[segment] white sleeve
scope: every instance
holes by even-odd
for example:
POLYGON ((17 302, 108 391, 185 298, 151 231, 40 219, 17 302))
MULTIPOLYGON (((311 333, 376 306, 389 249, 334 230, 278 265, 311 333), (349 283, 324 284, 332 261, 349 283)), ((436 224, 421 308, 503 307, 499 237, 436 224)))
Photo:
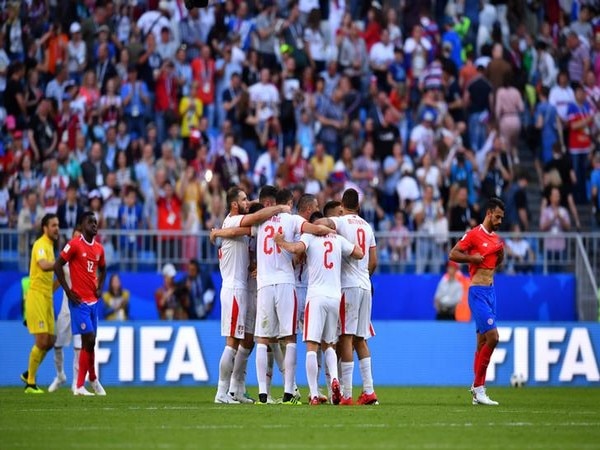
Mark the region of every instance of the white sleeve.
POLYGON ((305 250, 307 250, 308 249, 311 242, 313 241, 314 237, 315 236, 305 233, 303 234, 302 234, 299 242, 302 242, 305 246, 305 250))
POLYGON ((239 215, 227 217, 223 224, 222 228, 232 228, 241 227, 241 222, 244 216, 244 215, 240 214, 239 215))
POLYGON ((371 248, 376 247, 376 241, 375 236, 373 232, 370 233, 370 238, 368 244, 368 248, 371 248))
POLYGON ((301 234, 303 225, 307 222, 304 218, 298 215, 293 215, 294 219, 294 233, 297 234, 301 234))
POLYGON ((348 240, 341 236, 337 236, 340 240, 342 247, 342 252, 343 256, 350 256, 354 250, 354 245, 349 242, 348 240))

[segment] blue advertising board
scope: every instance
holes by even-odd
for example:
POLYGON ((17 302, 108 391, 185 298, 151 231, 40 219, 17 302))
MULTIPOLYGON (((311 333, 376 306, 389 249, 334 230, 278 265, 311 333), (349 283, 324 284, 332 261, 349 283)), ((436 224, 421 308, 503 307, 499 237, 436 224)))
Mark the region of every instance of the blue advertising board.
MULTIPOLYGON (((503 321, 576 321, 576 287, 574 274, 534 275, 499 275, 495 276, 498 305, 498 320, 503 321)), ((372 277, 374 292, 372 316, 374 320, 431 320, 436 318, 432 300, 441 275, 433 274, 411 275, 387 274, 377 274, 372 277)), ((130 290, 130 319, 135 320, 157 320, 158 316, 153 293, 163 284, 161 274, 151 273, 135 273, 119 272, 124 288, 130 290)), ((21 273, 16 272, 0 272, 0 320, 20 319, 22 315, 21 273)), ((221 284, 220 274, 216 272, 211 276, 218 292, 221 284)), ((219 319, 220 315, 219 301, 208 318, 219 319)), ((59 305, 61 290, 55 296, 55 305, 59 305)))
MULTIPOLYGON (((101 380, 105 386, 126 385, 216 385, 218 380, 218 367, 224 344, 218 321, 182 322, 102 322, 98 332, 96 359, 101 380)), ((374 321, 376 336, 369 340, 375 385, 469 386, 472 381, 472 363, 475 341, 474 325, 467 323, 424 321, 374 321)), ((500 324, 500 341, 488 369, 488 385, 508 385, 512 373, 522 374, 528 385, 599 385, 600 328, 598 324, 509 322, 500 324)), ((18 321, 0 321, 0 359, 2 366, 0 373, 0 385, 19 385, 19 373, 26 369, 32 338, 18 321)), ((51 351, 41 367, 38 376, 38 383, 46 387, 54 378, 54 365, 51 351)), ((305 346, 301 343, 298 348, 297 382, 301 385, 307 384, 304 368, 305 346)), ((247 384, 254 387, 257 383, 253 352, 250 358, 247 370, 247 384)), ((71 376, 72 350, 65 348, 65 365, 70 383, 71 376)), ((354 378, 360 384, 360 374, 356 364, 354 378)), ((281 385, 281 377, 276 373, 273 383, 281 385)))

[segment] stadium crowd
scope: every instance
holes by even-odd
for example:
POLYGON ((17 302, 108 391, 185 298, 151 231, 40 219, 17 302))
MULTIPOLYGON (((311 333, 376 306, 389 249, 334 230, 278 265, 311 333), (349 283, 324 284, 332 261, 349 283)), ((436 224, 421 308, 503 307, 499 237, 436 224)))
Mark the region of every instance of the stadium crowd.
POLYGON ((96 211, 101 229, 145 229, 197 231, 221 226, 226 213, 224 193, 231 185, 241 185, 252 199, 264 184, 291 188, 298 199, 302 193, 315 193, 321 205, 353 186, 361 193, 361 213, 375 230, 396 232, 387 245, 391 261, 411 258, 410 230, 443 237, 449 231, 464 231, 479 221, 480 204, 493 195, 506 199, 506 229, 553 231, 597 225, 580 223, 576 204, 600 205, 600 154, 597 147, 600 128, 600 19, 596 0, 503 1, 499 0, 394 1, 320 0, 226 0, 204 9, 186 10, 183 0, 29 0, 21 2, 0 1, 0 227, 26 231, 37 225, 45 212, 58 212, 62 228, 72 228, 84 208, 96 211), (534 181, 547 190, 540 217, 531 217, 526 194, 527 181, 534 181), (535 170, 523 170, 520 162, 533 160, 535 170))

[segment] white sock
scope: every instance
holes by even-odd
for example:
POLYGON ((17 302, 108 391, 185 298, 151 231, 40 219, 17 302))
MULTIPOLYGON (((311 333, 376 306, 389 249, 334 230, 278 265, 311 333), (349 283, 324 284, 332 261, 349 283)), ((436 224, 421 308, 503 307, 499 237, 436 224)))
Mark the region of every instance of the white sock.
POLYGON ((64 370, 64 355, 63 348, 61 347, 55 347, 54 350, 54 360, 56 371, 57 376, 63 375, 64 376, 65 375, 64 370))
POLYGON ((323 370, 323 366, 322 362, 323 354, 321 347, 319 346, 316 352, 317 361, 318 369, 317 380, 318 384, 323 370))
POLYGON ((328 347, 324 353, 325 357, 325 362, 330 374, 331 380, 337 379, 339 380, 338 374, 337 357, 335 350, 331 347, 328 347))
POLYGON ((234 362, 231 378, 229 390, 230 393, 243 395, 244 393, 241 389, 244 383, 245 372, 247 364, 248 357, 251 351, 247 349, 240 345, 237 352, 234 362))
POLYGON ((258 384, 259 390, 259 394, 268 392, 267 389, 267 345, 263 344, 256 344, 256 367, 258 384))
POLYGON ((73 367, 73 380, 72 385, 73 389, 76 388, 77 381, 78 377, 79 367, 79 357, 81 349, 79 348, 75 348, 74 346, 73 367))
POLYGON ((346 398, 352 398, 353 376, 354 365, 354 361, 350 362, 341 362, 341 383, 343 386, 343 396, 346 398))
POLYGON ((285 372, 284 361, 284 355, 278 342, 273 344, 269 344, 270 349, 271 348, 273 355, 274 360, 279 370, 282 374, 285 372))
POLYGON ((284 392, 292 394, 294 393, 295 375, 297 361, 296 360, 297 354, 296 343, 288 343, 286 347, 284 363, 285 370, 284 377, 284 392))
POLYGON ((324 365, 325 369, 325 379, 328 393, 328 397, 330 398, 332 394, 331 388, 331 384, 332 378, 331 380, 331 375, 328 368, 326 364, 324 365))
POLYGON ((234 363, 237 351, 230 346, 226 346, 222 354, 220 361, 219 368, 218 395, 227 395, 228 393, 231 377, 233 371, 234 363))
POLYGON ((273 352, 268 350, 267 355, 267 363, 266 384, 267 384, 266 391, 269 396, 271 393, 271 387, 273 372, 274 361, 273 352))
POLYGON ((363 382, 363 391, 367 394, 371 394, 374 392, 372 372, 371 365, 371 357, 367 357, 359 360, 359 364, 361 375, 363 382))
POLYGON ((317 354, 313 351, 308 351, 306 354, 306 371, 310 394, 310 398, 317 397, 318 395, 318 383, 317 379, 318 371, 317 354))

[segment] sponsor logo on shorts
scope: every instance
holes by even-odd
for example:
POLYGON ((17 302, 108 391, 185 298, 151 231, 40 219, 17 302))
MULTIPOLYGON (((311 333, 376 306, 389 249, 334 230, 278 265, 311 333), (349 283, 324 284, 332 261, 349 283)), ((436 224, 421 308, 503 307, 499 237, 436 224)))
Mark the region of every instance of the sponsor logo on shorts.
POLYGON ((494 319, 493 318, 489 318, 487 321, 488 325, 492 325, 494 323, 494 319))

